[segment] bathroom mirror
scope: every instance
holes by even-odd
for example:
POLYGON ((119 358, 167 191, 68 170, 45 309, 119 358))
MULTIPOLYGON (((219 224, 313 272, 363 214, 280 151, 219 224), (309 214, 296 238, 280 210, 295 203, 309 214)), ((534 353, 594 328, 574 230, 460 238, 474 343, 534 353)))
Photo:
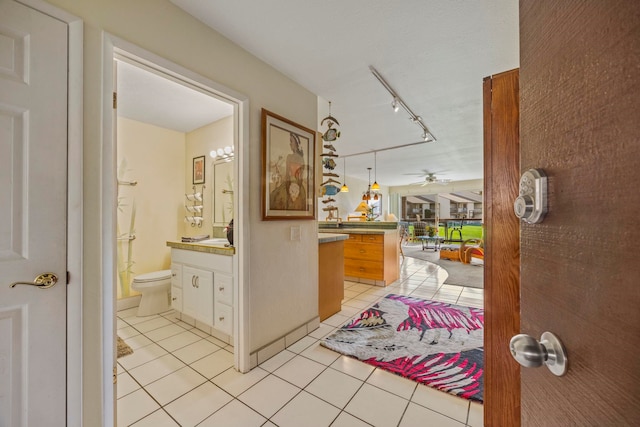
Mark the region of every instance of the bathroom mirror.
POLYGON ((223 161, 214 162, 212 175, 213 181, 211 186, 212 190, 211 201, 212 199, 212 224, 215 226, 226 226, 233 218, 234 184, 233 180, 234 172, 234 163, 233 159, 228 159, 223 161))

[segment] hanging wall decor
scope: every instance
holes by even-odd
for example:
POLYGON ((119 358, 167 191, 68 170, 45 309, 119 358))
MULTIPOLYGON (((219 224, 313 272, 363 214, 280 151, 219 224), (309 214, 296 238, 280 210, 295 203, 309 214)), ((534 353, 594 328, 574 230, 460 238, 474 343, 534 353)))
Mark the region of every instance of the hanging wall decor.
POLYGON ((321 209, 327 213, 325 220, 330 221, 339 219, 338 207, 332 204, 336 201, 330 196, 334 196, 340 192, 341 184, 338 180, 334 179, 340 176, 334 172, 336 165, 335 159, 340 156, 336 152, 335 144, 340 135, 340 131, 333 127, 339 124, 338 120, 331 115, 331 102, 329 102, 329 115, 320 121, 322 126, 327 125, 327 128, 322 135, 323 143, 322 163, 323 167, 323 181, 321 185, 322 189, 321 193, 324 198, 321 202, 326 205, 321 209))

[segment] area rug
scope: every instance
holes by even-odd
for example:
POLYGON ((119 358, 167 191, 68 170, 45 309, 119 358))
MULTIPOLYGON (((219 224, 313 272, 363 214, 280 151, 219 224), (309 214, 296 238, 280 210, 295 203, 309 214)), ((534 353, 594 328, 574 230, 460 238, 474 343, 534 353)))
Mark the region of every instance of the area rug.
POLYGON ((126 344, 124 340, 117 336, 117 358, 119 358, 133 353, 133 349, 127 344, 126 344))
POLYGON ((474 401, 483 402, 483 339, 484 313, 482 309, 460 306, 394 294, 390 294, 321 341, 321 345, 345 355, 351 356, 371 365, 448 393, 474 401))
POLYGON ((440 252, 432 249, 422 250, 421 245, 408 245, 403 247, 403 251, 406 257, 410 257, 420 259, 434 263, 445 269, 448 274, 448 276, 443 283, 470 287, 482 289, 484 280, 484 269, 482 265, 466 264, 457 261, 453 261, 439 258, 440 252))

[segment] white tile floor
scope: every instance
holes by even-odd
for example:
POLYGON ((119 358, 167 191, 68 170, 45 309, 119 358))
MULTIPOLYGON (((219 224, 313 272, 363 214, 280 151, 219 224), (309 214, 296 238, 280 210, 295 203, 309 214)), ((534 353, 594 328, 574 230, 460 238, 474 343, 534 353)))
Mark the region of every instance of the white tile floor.
POLYGON ((430 388, 373 367, 320 346, 319 340, 388 293, 402 294, 476 307, 483 307, 483 290, 443 284, 447 274, 435 264, 407 257, 401 266, 400 280, 385 288, 345 281, 345 298, 342 311, 321 323, 319 328, 246 374, 240 374, 233 369, 232 347, 176 319, 173 312, 141 318, 135 316, 136 309, 119 311, 117 322, 118 334, 134 349, 134 353, 118 359, 118 426, 145 426, 302 427, 322 426, 343 427, 373 426, 392 427, 434 426, 439 427, 481 427, 483 423, 483 406, 430 388))

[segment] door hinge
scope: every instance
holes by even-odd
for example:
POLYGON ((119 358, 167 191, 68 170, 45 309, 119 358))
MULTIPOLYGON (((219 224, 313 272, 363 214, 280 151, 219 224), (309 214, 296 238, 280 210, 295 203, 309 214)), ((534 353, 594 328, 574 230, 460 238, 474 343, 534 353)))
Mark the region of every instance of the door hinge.
POLYGON ((70 273, 68 270, 66 273, 66 284, 68 285, 70 282, 70 273))
POLYGON ((113 92, 113 109, 117 109, 117 93, 115 92, 113 92))
POLYGON ((117 366, 114 366, 113 369, 113 384, 117 384, 117 366))

